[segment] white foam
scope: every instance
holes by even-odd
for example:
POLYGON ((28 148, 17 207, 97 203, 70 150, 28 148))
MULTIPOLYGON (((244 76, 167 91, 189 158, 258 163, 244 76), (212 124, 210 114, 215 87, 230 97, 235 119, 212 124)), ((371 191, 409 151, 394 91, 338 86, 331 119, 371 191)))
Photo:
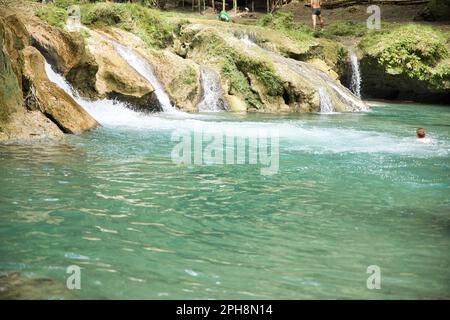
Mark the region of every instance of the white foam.
POLYGON ((249 137, 256 135, 262 130, 276 132, 279 137, 287 142, 290 146, 285 149, 291 152, 322 153, 387 153, 420 156, 447 156, 450 152, 450 147, 445 138, 431 138, 430 143, 426 144, 419 141, 414 137, 406 138, 379 132, 366 131, 349 128, 335 128, 311 126, 307 122, 300 120, 260 121, 227 121, 223 113, 211 114, 207 116, 203 115, 182 113, 176 114, 159 113, 151 114, 140 113, 127 108, 124 103, 106 99, 94 101, 87 101, 74 94, 70 86, 62 76, 53 71, 50 65, 46 63, 45 68, 49 78, 69 94, 102 125, 115 128, 120 127, 130 130, 158 131, 165 130, 180 130, 227 134, 230 133, 236 136, 249 137))
POLYGON ((214 70, 201 67, 201 78, 203 93, 203 99, 199 105, 199 111, 204 112, 214 112, 223 111, 225 107, 225 101, 222 94, 222 89, 219 76, 214 70))
POLYGON ((362 80, 359 63, 357 55, 351 50, 349 51, 350 55, 350 59, 352 71, 351 83, 350 87, 352 92, 359 98, 361 98, 361 80, 362 80))
POLYGON ((153 87, 155 91, 155 94, 164 112, 173 113, 180 112, 171 104, 170 100, 158 78, 157 78, 155 74, 152 66, 143 58, 140 55, 130 48, 128 48, 112 40, 107 40, 112 43, 117 52, 124 58, 130 66, 131 66, 149 82, 153 87))

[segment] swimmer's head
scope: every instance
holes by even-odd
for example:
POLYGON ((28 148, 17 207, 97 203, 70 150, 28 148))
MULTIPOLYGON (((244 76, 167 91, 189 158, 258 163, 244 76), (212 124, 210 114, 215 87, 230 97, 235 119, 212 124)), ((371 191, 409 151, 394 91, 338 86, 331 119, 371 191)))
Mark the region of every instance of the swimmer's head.
POLYGON ((424 139, 426 135, 425 130, 424 128, 418 128, 416 131, 417 138, 422 139, 423 137, 424 139))

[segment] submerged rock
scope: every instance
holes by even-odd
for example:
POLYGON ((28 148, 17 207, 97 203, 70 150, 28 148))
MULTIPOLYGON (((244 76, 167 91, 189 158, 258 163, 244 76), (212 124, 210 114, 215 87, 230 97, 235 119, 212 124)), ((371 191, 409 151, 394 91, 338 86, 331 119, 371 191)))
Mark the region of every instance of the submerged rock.
POLYGON ((5 300, 23 300, 46 299, 72 299, 77 298, 76 290, 68 290, 64 281, 59 280, 59 281, 48 277, 38 276, 30 272, 14 271, 2 272, 0 275, 0 299, 5 300))

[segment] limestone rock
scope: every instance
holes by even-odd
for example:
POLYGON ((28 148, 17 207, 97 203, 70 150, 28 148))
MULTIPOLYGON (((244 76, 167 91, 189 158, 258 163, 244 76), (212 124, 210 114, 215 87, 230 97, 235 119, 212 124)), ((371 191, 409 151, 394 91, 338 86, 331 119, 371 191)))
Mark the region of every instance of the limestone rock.
POLYGON ((14 70, 9 51, 14 52, 15 57, 20 54, 14 50, 12 44, 14 37, 11 30, 7 26, 5 21, 0 18, 0 97, 0 126, 4 126, 8 122, 11 115, 19 110, 23 109, 23 100, 20 82, 18 77, 22 73, 18 69, 16 74, 14 70))
POLYGON ((184 59, 178 55, 168 50, 156 50, 148 48, 139 38, 125 31, 114 28, 108 29, 108 35, 123 45, 132 48, 151 64, 156 76, 162 84, 166 92, 175 106, 181 110, 190 112, 194 111, 198 111, 197 105, 201 99, 201 92, 200 69, 198 64, 189 59, 184 59))
POLYGON ((96 88, 101 98, 102 97, 116 98, 129 103, 137 107, 142 110, 155 110, 159 108, 158 103, 154 94, 154 87, 134 69, 117 53, 112 44, 105 39, 100 33, 90 30, 91 35, 88 41, 88 47, 94 56, 99 68, 96 78, 96 88))
POLYGON ((241 39, 231 32, 226 32, 210 26, 206 27, 199 24, 192 24, 186 26, 181 33, 181 40, 190 43, 188 57, 200 64, 204 64, 215 69, 221 73, 223 86, 228 94, 235 95, 242 101, 246 101, 248 111, 272 112, 299 111, 309 112, 320 110, 320 93, 327 95, 335 111, 356 111, 367 110, 367 106, 339 82, 336 75, 325 62, 316 61, 309 63, 295 60, 241 39))
POLYGON ((79 32, 68 32, 33 19, 26 23, 27 30, 31 34, 34 44, 41 52, 56 68, 59 73, 63 74, 76 90, 85 97, 96 97, 95 87, 95 83, 98 66, 93 57, 86 49, 84 39, 79 32))
POLYGON ((42 112, 45 116, 51 120, 65 133, 80 133, 84 131, 98 126, 97 122, 65 92, 55 84, 49 80, 45 72, 44 63, 44 58, 36 48, 30 46, 23 49, 24 61, 23 76, 24 74, 24 92, 32 96, 33 104, 30 104, 31 107, 42 112))

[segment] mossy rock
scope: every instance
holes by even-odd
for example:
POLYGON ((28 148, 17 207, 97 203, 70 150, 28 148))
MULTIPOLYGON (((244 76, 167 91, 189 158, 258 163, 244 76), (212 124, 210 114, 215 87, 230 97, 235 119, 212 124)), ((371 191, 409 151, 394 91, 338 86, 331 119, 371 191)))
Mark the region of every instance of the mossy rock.
POLYGON ((81 19, 83 24, 96 27, 105 26, 115 26, 131 32, 139 36, 149 47, 162 48, 170 46, 173 42, 172 32, 176 30, 176 25, 168 22, 162 17, 158 11, 143 6, 138 4, 124 3, 96 3, 94 4, 87 4, 81 5, 81 19))
POLYGON ((418 24, 409 24, 396 27, 380 32, 373 32, 364 37, 358 45, 362 55, 360 63, 363 76, 363 93, 368 96, 376 98, 407 99, 435 102, 441 102, 450 97, 450 58, 449 35, 434 28, 418 24))

